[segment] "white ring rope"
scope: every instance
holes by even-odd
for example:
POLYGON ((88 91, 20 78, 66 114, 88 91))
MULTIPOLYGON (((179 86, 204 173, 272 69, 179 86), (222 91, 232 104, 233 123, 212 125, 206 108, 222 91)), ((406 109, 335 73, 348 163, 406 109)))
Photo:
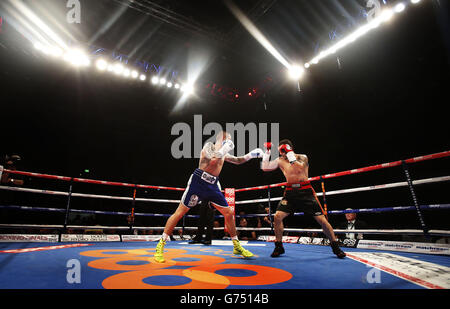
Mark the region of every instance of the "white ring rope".
MULTIPOLYGON (((409 186, 407 182, 398 182, 386 184, 376 185, 338 190, 326 192, 326 195, 333 195, 359 192, 392 188, 409 186)), ((68 192, 35 189, 4 186, 0 186, 0 190, 4 190, 52 195, 65 196, 69 196, 68 192)), ((71 196, 76 197, 118 200, 132 201, 133 197, 125 197, 105 195, 99 195, 79 193, 72 193, 71 196)), ((444 176, 440 177, 436 177, 412 181, 414 185, 418 185, 432 183, 448 181, 450 180, 450 176, 444 176)), ((171 203, 179 203, 180 200, 159 199, 141 198, 135 198, 135 201, 144 202, 171 203)), ((264 198, 262 199, 258 199, 239 201, 234 202, 236 205, 268 202, 269 198, 264 198)), ((270 201, 280 201, 283 197, 275 197, 270 199, 270 201)), ((323 192, 318 192, 317 195, 322 196, 323 192)))
MULTIPOLYGON (((11 191, 22 192, 42 194, 62 196, 69 196, 69 192, 35 189, 4 186, 0 186, 0 190, 6 190, 11 191)), ((120 200, 131 201, 134 199, 131 197, 125 197, 105 195, 99 195, 79 193, 71 193, 71 197, 81 197, 88 198, 105 199, 120 200)), ((150 202, 173 203, 179 203, 180 200, 156 199, 140 198, 135 198, 135 201, 150 202)))
MULTIPOLYGON (((400 187, 404 187, 408 186, 408 182, 398 182, 386 184, 376 185, 361 187, 346 189, 332 191, 326 192, 326 195, 336 195, 340 194, 360 192, 367 191, 384 189, 400 187)), ((441 177, 437 177, 418 180, 413 181, 413 185, 417 185, 448 181, 450 180, 450 176, 443 176, 441 177)), ((258 199, 241 201, 236 201, 235 204, 247 204, 264 202, 268 202, 269 200, 267 197, 262 199, 258 199)), ((279 201, 283 198, 281 197, 270 198, 270 201, 279 201)), ((317 196, 323 196, 323 192, 317 192, 317 196)))
MULTIPOLYGON (((349 230, 336 229, 333 231, 337 234, 356 233, 369 234, 393 234, 416 235, 423 235, 423 230, 413 229, 357 229, 349 231, 349 230)), ((0 227, 11 228, 64 228, 64 225, 41 225, 19 224, 0 224, 0 227)), ((122 230, 129 230, 130 226, 98 226, 100 225, 92 226, 67 225, 67 228, 78 229, 99 229, 122 230)), ((286 228, 283 230, 286 232, 311 233, 323 233, 323 229, 308 229, 286 228)), ((160 226, 155 227, 133 226, 131 230, 162 230, 165 228, 160 226)), ((450 235, 450 230, 429 230, 428 235, 450 235)), ((268 227, 266 228, 248 228, 236 227, 237 230, 250 231, 271 231, 272 229, 268 227)), ((175 227, 174 230, 197 230, 199 227, 175 227)), ((216 230, 224 230, 224 227, 219 227, 212 229, 216 230)))

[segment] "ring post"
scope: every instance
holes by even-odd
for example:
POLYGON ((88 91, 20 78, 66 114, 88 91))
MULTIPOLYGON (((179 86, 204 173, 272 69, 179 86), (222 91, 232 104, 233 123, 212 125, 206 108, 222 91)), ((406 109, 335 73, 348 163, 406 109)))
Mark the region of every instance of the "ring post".
POLYGON ((271 229, 272 234, 274 232, 273 227, 273 221, 271 211, 271 198, 270 185, 268 185, 268 201, 269 213, 269 217, 271 229))
POLYGON ((425 224, 424 219, 422 213, 420 209, 420 206, 417 199, 413 185, 409 172, 406 162, 402 159, 402 165, 407 181, 416 211, 418 217, 420 222, 421 227, 425 235, 429 234, 428 233, 428 229, 426 225, 425 224))
POLYGON ((64 224, 64 228, 65 232, 67 232, 68 214, 69 216, 70 205, 72 193, 73 185, 73 178, 70 179, 70 184, 69 188, 67 204, 66 209, 64 224))
POLYGON ((182 221, 182 235, 185 235, 185 220, 186 216, 183 216, 182 221))
POLYGON ((133 234, 132 227, 133 229, 134 221, 135 204, 136 194, 136 185, 134 185, 133 193, 132 206, 130 216, 131 216, 129 225, 130 229, 130 233, 133 234))
MULTIPOLYGON (((236 222, 236 215, 235 210, 236 205, 235 201, 236 197, 236 192, 235 188, 225 188, 224 193, 225 198, 228 204, 228 206, 231 210, 233 215, 233 221, 236 222)), ((224 223, 224 227, 225 227, 224 231, 228 233, 230 233, 230 232, 227 228, 225 222, 224 223)))
POLYGON ((324 210, 325 214, 324 214, 327 219, 328 219, 327 213, 327 209, 326 194, 325 188, 324 181, 322 176, 320 176, 321 184, 323 195, 324 210))

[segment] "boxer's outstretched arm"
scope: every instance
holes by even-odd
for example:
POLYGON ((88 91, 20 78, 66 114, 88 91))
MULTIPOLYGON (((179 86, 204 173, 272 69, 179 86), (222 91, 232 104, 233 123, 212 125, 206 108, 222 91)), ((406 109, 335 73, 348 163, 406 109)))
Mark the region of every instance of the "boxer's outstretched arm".
POLYGON ((227 154, 224 159, 225 159, 225 161, 238 165, 242 164, 251 160, 255 158, 261 158, 264 154, 264 153, 261 149, 257 148, 247 154, 243 156, 239 157, 237 157, 227 154))
POLYGON ((225 161, 236 165, 240 165, 248 161, 245 157, 237 157, 230 155, 226 155, 224 159, 225 159, 225 161))
POLYGON ((279 165, 278 158, 272 161, 270 161, 271 152, 272 144, 271 142, 266 142, 265 144, 264 142, 265 151, 262 157, 261 168, 264 172, 269 172, 278 169, 279 165))
POLYGON ((277 169, 278 169, 279 165, 278 160, 278 158, 272 161, 265 161, 263 160, 261 164, 261 169, 265 172, 273 171, 277 169))

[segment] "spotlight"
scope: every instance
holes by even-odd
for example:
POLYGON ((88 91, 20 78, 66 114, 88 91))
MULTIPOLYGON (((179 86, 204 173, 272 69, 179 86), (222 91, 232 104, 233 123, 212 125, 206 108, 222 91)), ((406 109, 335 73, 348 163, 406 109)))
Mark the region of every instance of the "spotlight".
POLYGON ((411 0, 411 3, 416 4, 420 2, 422 0, 411 0))
POLYGON ((304 67, 305 65, 305 68, 309 68, 310 66, 310 64, 309 63, 305 63, 304 67))
POLYGON ((43 49, 43 45, 39 42, 35 42, 34 44, 34 48, 39 51, 42 51, 43 49))
POLYGON ((159 83, 159 78, 155 76, 151 79, 152 84, 156 84, 155 85, 159 83))
POLYGON ((175 89, 179 89, 180 87, 180 86, 177 82, 174 86, 175 89))
POLYGON ((189 84, 187 85, 186 85, 185 89, 185 93, 189 95, 193 94, 194 92, 194 86, 189 84))
POLYGON ((101 71, 103 71, 107 69, 108 68, 109 68, 108 64, 105 60, 101 59, 99 59, 98 61, 97 59, 96 65, 97 69, 101 71))
POLYGON ((63 52, 61 48, 54 46, 56 47, 50 47, 48 51, 48 54, 54 57, 59 57, 63 55, 63 52))
POLYGON ((359 28, 345 39, 345 41, 344 41, 346 44, 354 42, 355 40, 364 35, 371 30, 371 25, 365 25, 359 28))
POLYGON ((43 46, 40 51, 44 54, 47 55, 50 53, 50 48, 47 46, 43 46))
POLYGON ((123 71, 123 76, 127 78, 130 77, 131 73, 130 74, 130 70, 125 68, 123 71))
POLYGON ((161 85, 165 85, 166 83, 166 79, 165 78, 161 78, 159 81, 159 82, 161 85))
POLYGON ((304 72, 304 70, 301 66, 297 65, 293 65, 289 70, 289 75, 291 79, 296 80, 300 79, 302 76, 304 72))
POLYGON ((379 16, 378 18, 377 18, 372 21, 371 21, 369 25, 371 30, 379 27, 381 23, 381 20, 379 16))
POLYGON ((137 71, 135 70, 134 69, 131 73, 131 77, 134 79, 136 79, 138 76, 139 75, 137 71))
POLYGON ((397 13, 401 13, 400 12, 404 11, 405 7, 406 7, 404 3, 399 3, 394 7, 394 11, 397 13))
POLYGON ((123 68, 122 64, 118 63, 114 65, 113 72, 118 75, 122 74, 123 70, 124 72, 124 66, 123 68))
POLYGON ((145 81, 146 80, 146 76, 143 74, 142 73, 139 77, 139 78, 141 81, 145 81))
POLYGON ((167 85, 168 88, 172 88, 173 84, 170 82, 168 82, 167 85))
POLYGON ((52 46, 45 46, 40 43, 41 42, 37 42, 34 44, 34 48, 37 50, 41 51, 43 54, 55 57, 59 57, 63 55, 63 50, 60 48, 56 46, 50 47, 52 46))
POLYGON ((188 95, 193 94, 194 90, 194 89, 193 85, 187 84, 186 84, 182 86, 180 90, 186 94, 188 95))
POLYGON ((385 22, 389 21, 392 17, 394 15, 394 11, 390 9, 387 9, 383 11, 380 16, 382 21, 385 22))
POLYGON ((77 67, 88 66, 90 65, 90 61, 88 57, 84 52, 80 50, 75 49, 73 50, 69 50, 64 56, 64 60, 77 67))

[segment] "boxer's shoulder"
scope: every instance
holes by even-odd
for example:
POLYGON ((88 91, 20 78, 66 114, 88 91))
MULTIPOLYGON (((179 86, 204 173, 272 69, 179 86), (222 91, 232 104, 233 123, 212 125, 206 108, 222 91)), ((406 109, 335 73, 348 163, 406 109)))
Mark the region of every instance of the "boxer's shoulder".
POLYGON ((203 149, 210 149, 210 148, 214 149, 215 147, 215 145, 211 142, 207 142, 206 144, 205 142, 203 149))
POLYGON ((296 156, 297 160, 304 161, 304 162, 308 162, 308 158, 307 155, 303 154, 296 154, 296 156))
POLYGON ((202 150, 202 153, 209 159, 211 159, 213 157, 215 150, 215 145, 213 143, 209 142, 205 144, 202 150))

